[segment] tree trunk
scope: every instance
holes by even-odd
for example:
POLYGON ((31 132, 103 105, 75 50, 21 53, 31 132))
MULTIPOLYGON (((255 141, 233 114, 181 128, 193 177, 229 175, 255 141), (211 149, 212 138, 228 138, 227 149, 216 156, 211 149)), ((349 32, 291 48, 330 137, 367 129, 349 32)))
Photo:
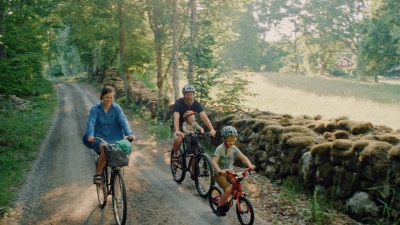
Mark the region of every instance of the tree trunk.
POLYGON ((160 32, 158 28, 157 30, 157 34, 155 40, 156 54, 157 74, 157 86, 158 90, 157 107, 157 115, 161 115, 161 104, 163 85, 164 81, 163 78, 163 74, 162 55, 162 48, 163 48, 161 36, 159 33, 160 32))
MULTIPOLYGON (((4 36, 5 34, 5 21, 4 17, 5 9, 5 4, 3 0, 0 0, 0 37, 4 36)), ((6 53, 6 49, 4 44, 1 41, 0 43, 0 58, 5 58, 7 57, 6 53)))
POLYGON ((126 103, 128 106, 132 101, 132 97, 131 96, 132 92, 132 88, 130 84, 130 78, 129 69, 128 65, 126 61, 126 36, 125 29, 124 0, 119 0, 118 3, 119 28, 119 32, 120 52, 120 56, 121 70, 120 68, 121 73, 120 74, 122 79, 124 83, 124 88, 126 103))
POLYGON ((194 54, 193 50, 194 46, 194 41, 196 37, 197 33, 196 28, 196 0, 190 0, 190 6, 191 12, 190 19, 191 17, 190 26, 190 50, 188 60, 188 79, 189 83, 192 83, 194 75, 194 54))
POLYGON ((172 81, 174 93, 173 92, 174 98, 174 99, 178 99, 180 96, 179 80, 178 65, 177 45, 177 18, 177 9, 178 1, 180 0, 173 0, 173 5, 172 24, 173 41, 172 58, 172 81))

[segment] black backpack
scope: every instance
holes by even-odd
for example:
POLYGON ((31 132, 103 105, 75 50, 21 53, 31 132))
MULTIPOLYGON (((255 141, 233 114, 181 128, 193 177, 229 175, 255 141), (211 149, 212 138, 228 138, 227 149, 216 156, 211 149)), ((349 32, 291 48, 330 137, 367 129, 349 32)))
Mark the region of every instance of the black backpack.
POLYGON ((117 148, 113 145, 106 143, 108 144, 103 145, 103 148, 104 150, 107 163, 108 166, 115 167, 120 167, 127 166, 129 163, 129 158, 122 150, 117 148))

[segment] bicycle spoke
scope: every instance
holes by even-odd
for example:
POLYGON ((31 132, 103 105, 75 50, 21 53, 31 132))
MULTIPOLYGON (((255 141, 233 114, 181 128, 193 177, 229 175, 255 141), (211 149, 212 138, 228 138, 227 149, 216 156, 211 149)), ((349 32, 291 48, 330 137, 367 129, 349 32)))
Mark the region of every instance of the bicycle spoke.
POLYGON ((222 192, 222 190, 218 187, 214 186, 210 189, 209 200, 209 204, 214 213, 218 212, 217 211, 218 203, 219 203, 222 192))
POLYGON ((254 209, 250 201, 246 197, 242 196, 240 196, 240 201, 239 198, 237 204, 236 209, 236 213, 238 217, 239 221, 242 225, 252 225, 254 222, 254 209))
POLYGON ((102 208, 107 204, 107 200, 108 192, 106 180, 105 170, 103 170, 102 175, 102 179, 101 177, 102 183, 100 184, 96 184, 97 195, 98 197, 99 206, 102 208))
POLYGON ((186 169, 186 164, 185 159, 186 161, 186 155, 184 154, 182 149, 179 149, 179 152, 180 156, 177 161, 175 158, 174 160, 174 153, 175 152, 171 151, 170 158, 170 165, 171 173, 173 177, 174 180, 179 183, 183 181, 185 177, 186 169))

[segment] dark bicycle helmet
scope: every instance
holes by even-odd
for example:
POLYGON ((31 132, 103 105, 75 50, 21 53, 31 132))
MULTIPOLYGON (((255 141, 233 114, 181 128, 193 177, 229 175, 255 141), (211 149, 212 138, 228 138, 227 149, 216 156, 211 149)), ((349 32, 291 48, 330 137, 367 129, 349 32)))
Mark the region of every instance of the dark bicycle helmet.
POLYGON ((236 129, 232 126, 225 126, 221 131, 221 136, 224 137, 234 136, 237 137, 238 135, 238 133, 236 129))
POLYGON ((183 94, 184 93, 189 92, 196 92, 194 87, 191 85, 185 85, 182 89, 183 94))
POLYGON ((191 110, 189 110, 185 112, 183 116, 184 120, 187 122, 189 116, 191 115, 195 115, 197 113, 191 110))

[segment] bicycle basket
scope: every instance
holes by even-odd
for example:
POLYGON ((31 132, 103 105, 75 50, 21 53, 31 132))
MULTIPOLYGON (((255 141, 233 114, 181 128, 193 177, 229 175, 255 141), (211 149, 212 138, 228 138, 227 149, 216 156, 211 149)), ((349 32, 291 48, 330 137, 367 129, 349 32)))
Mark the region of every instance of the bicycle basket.
POLYGON ((118 167, 127 166, 129 163, 129 159, 127 155, 121 150, 112 145, 108 144, 105 144, 103 147, 105 154, 108 167, 109 166, 114 167, 118 167))

